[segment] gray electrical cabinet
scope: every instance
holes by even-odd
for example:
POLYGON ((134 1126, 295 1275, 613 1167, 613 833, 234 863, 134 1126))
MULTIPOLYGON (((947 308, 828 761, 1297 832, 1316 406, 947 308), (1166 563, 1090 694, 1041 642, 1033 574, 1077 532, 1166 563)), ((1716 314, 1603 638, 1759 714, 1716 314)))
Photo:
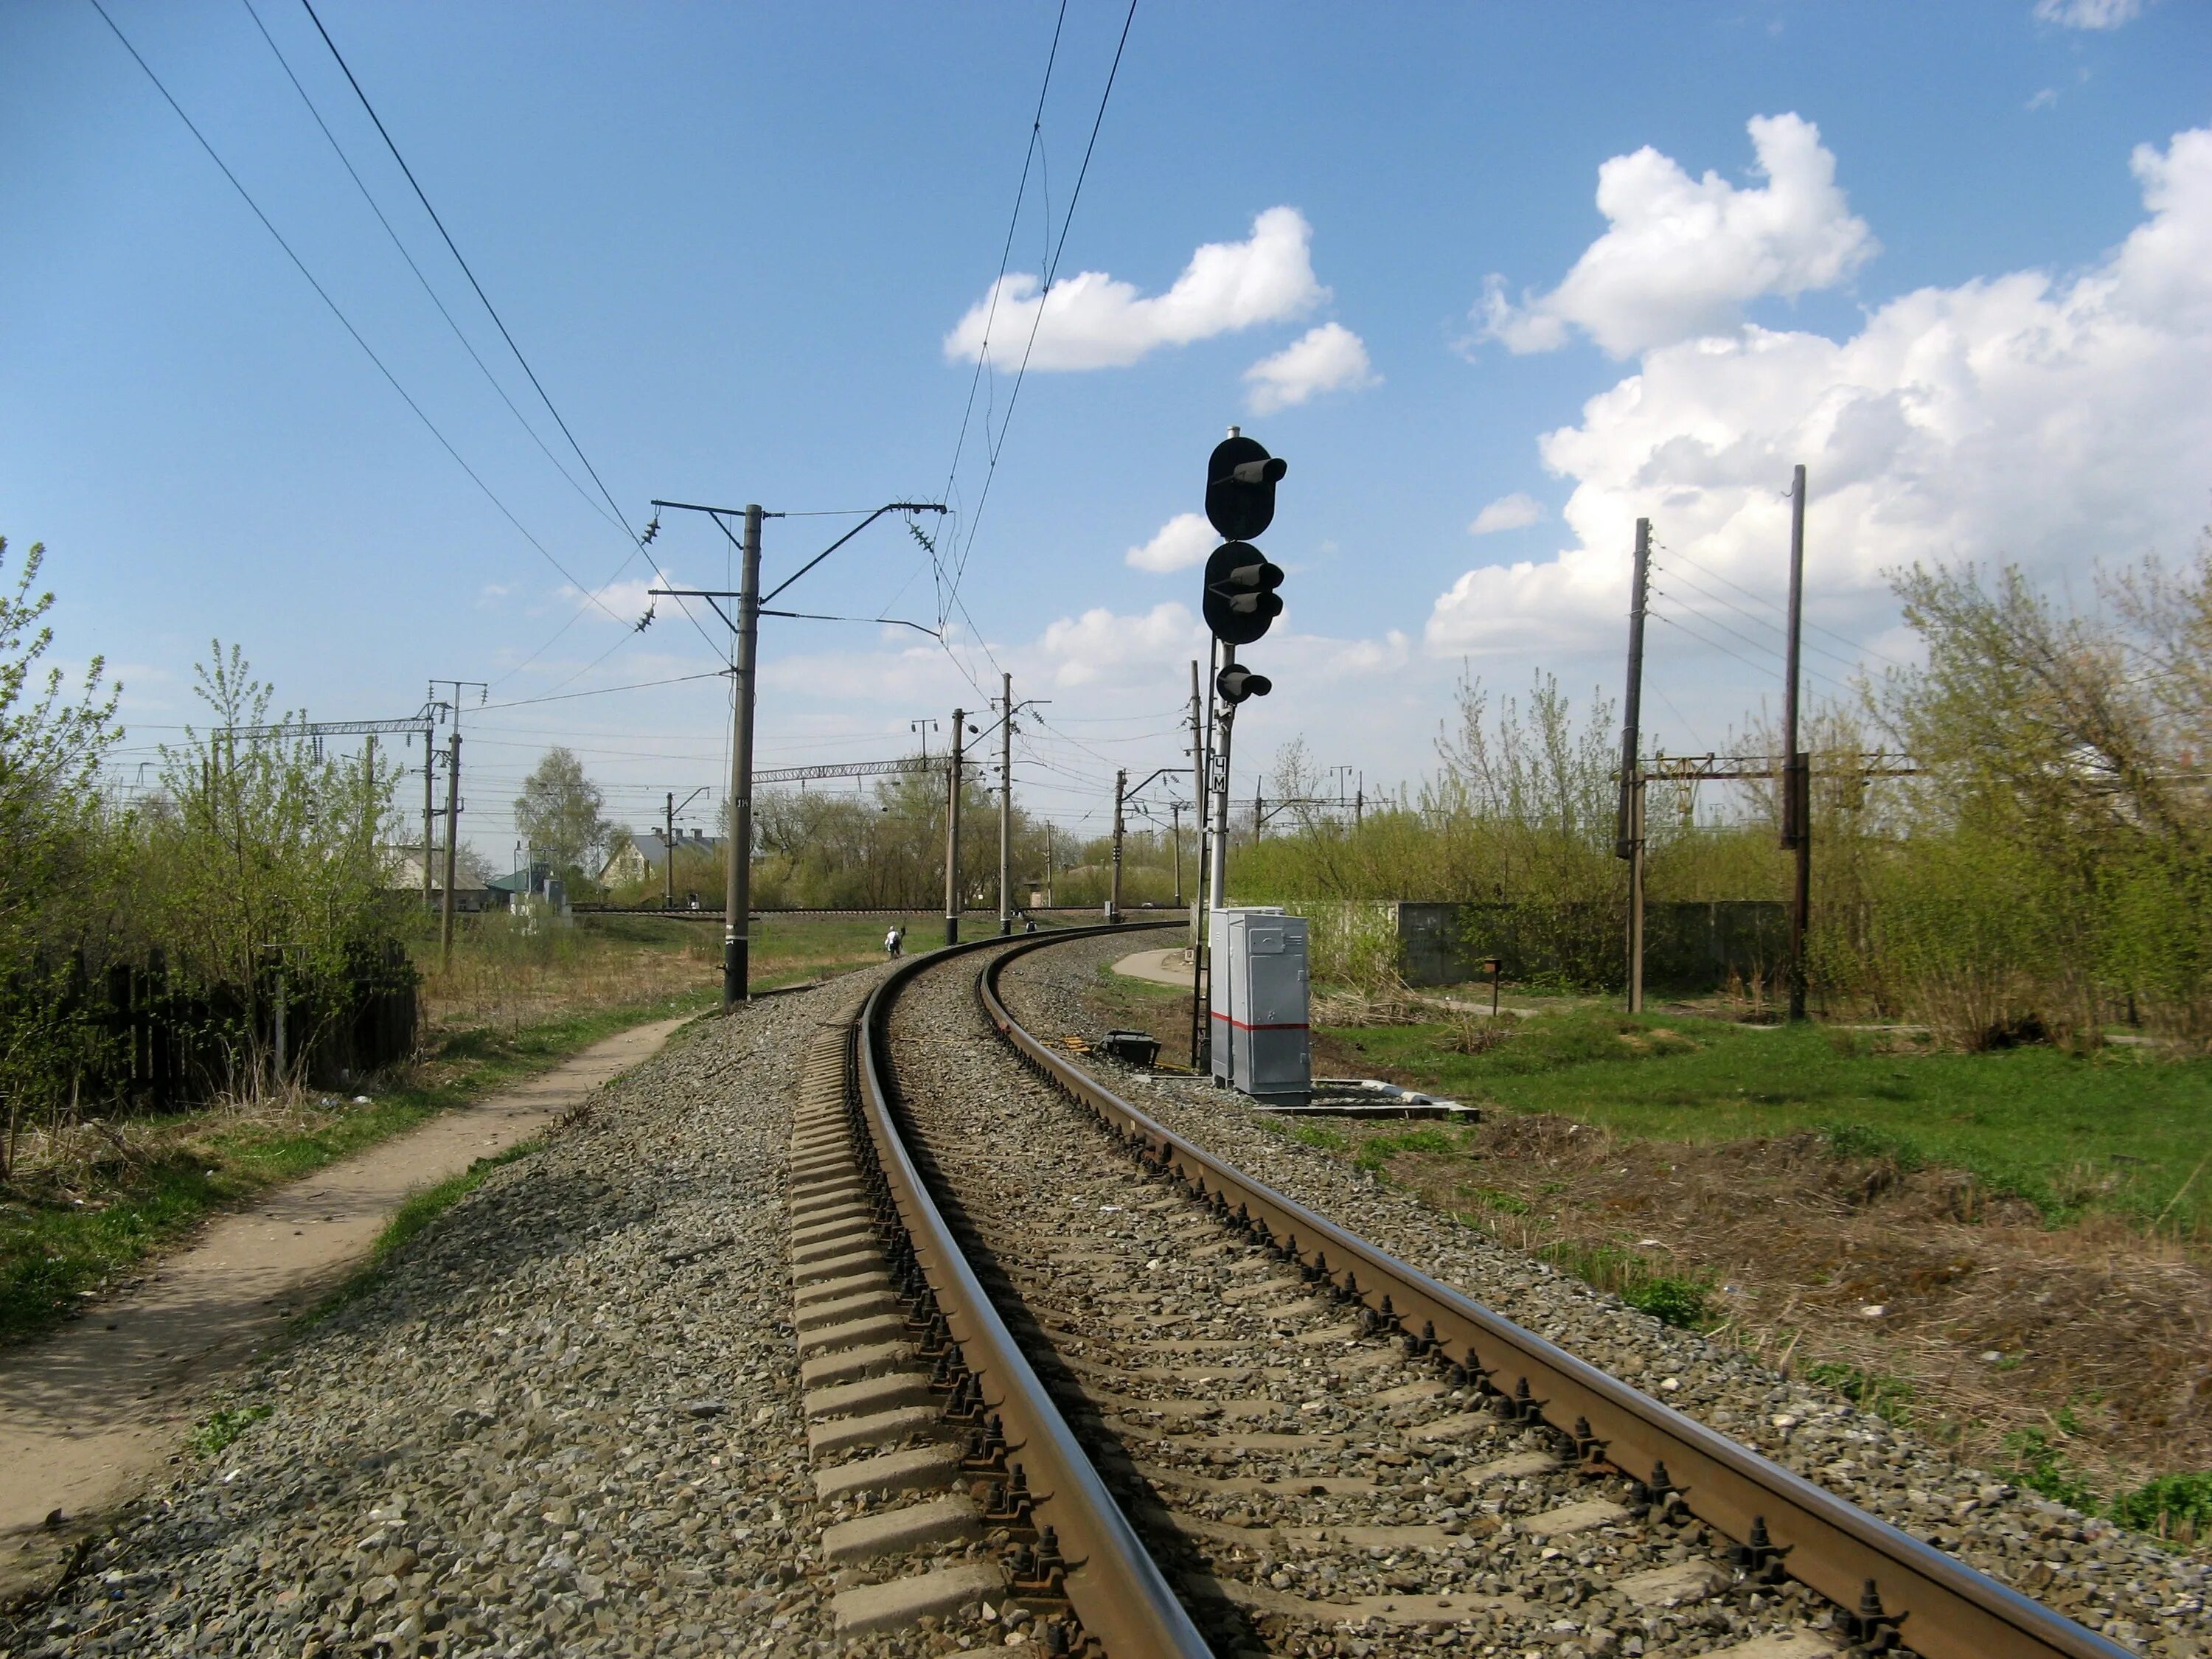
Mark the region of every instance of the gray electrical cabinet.
POLYGON ((1212 1077, 1256 1097, 1290 1097, 1303 1103, 1311 1090, 1307 921, 1271 908, 1214 909, 1211 914, 1211 1067, 1212 1077))

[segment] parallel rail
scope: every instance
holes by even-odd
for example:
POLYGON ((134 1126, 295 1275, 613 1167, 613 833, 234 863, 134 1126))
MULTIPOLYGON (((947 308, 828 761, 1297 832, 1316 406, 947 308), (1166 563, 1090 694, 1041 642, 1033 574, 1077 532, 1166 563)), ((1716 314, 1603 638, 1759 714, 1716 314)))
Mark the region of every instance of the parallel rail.
MULTIPOLYGON (((1132 1528, 980 1283, 919 1171, 895 1119, 896 1090, 890 1064, 890 1013, 898 994, 914 977, 951 957, 1005 944, 996 936, 913 957, 884 978, 864 1004, 856 1024, 855 1075, 861 1116, 889 1194, 951 1341, 980 1392, 981 1410, 998 1418, 1007 1467, 1025 1482, 1034 1526, 1051 1528, 1065 1565, 1064 1592, 1085 1630, 1102 1643, 1109 1659, 1210 1659, 1211 1649, 1132 1528)), ((1127 929, 1103 927, 1053 933, 1053 942, 1127 929)))
MULTIPOLYGON (((1632 1388, 1379 1249, 1168 1129, 1018 1024, 999 991, 1006 964, 1042 946, 1137 927, 1060 931, 1006 947, 977 979, 985 1016, 1030 1066, 1094 1113, 1143 1160, 1270 1243, 1314 1281, 1364 1305, 1371 1328, 1396 1329, 1412 1351, 1433 1355, 1529 1423, 1541 1421, 1573 1442, 1586 1464, 1639 1479, 1655 1502, 1676 1504, 1739 1544, 1738 1559, 1754 1574, 1787 1573, 1844 1608, 1847 1634, 1863 1652, 1905 1646, 1928 1659, 2124 1659, 2128 1651, 1632 1388)), ((919 1266, 964 1364, 981 1381, 983 1407, 1002 1419, 1009 1462, 1026 1475, 1036 1524, 1054 1528, 1067 1565, 1065 1591, 1078 1616, 1113 1659, 1197 1659, 1211 1651, 1121 1511, 968 1264, 899 1133, 889 1056, 889 1015, 898 994, 915 976, 954 955, 1007 944, 994 937, 912 959, 884 980, 865 1004, 855 1030, 860 1109, 919 1266)))

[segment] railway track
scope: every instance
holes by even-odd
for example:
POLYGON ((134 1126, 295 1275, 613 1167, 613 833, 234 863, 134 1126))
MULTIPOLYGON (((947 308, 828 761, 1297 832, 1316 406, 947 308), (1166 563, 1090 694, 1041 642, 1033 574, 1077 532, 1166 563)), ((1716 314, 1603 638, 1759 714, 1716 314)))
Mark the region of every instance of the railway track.
POLYGON ((1140 1112, 1009 1012, 999 981, 1007 964, 1087 932, 939 951, 902 965, 814 1044, 795 1130, 791 1191, 795 1300, 817 1495, 833 1516, 822 1551, 844 1582, 834 1613, 848 1637, 982 1608, 1011 1643, 1127 1659, 1210 1654, 1433 1651, 1783 1655, 2115 1656, 2128 1651, 1533 1334, 1257 1182, 1140 1112))

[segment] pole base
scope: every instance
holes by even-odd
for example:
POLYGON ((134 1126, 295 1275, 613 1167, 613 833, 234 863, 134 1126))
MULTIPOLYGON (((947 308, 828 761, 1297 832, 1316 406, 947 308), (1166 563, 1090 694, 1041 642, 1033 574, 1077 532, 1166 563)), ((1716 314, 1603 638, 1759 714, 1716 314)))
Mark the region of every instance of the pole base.
POLYGON ((749 1000, 749 939, 739 939, 726 940, 723 984, 723 1006, 725 1009, 749 1000))

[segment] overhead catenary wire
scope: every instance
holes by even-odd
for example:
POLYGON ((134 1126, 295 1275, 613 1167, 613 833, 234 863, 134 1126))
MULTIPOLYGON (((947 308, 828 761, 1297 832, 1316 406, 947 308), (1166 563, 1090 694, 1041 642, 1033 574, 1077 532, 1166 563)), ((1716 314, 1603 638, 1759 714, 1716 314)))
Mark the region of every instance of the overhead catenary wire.
POLYGON ((952 587, 956 596, 964 574, 1004 448, 1036 338, 1093 155, 1133 23, 1137 0, 1131 0, 1083 158, 1048 265, 1044 272, 1029 336, 996 441, 990 447, 986 477, 953 576, 952 587))
MULTIPOLYGON (((99 0, 88 1, 169 106, 343 329, 447 454, 515 530, 572 586, 583 592, 582 584, 517 516, 467 461, 370 344, 276 227, 99 0)), ((592 594, 592 599, 614 620, 621 620, 592 594)))
MULTIPOLYGON (((631 544, 603 586, 617 580, 633 557, 645 550, 645 539, 629 527, 612 495, 589 457, 584 451, 461 252, 313 7, 311 0, 301 0, 302 7, 428 217, 507 347, 606 504, 613 522, 631 544)), ((512 678, 572 626, 583 606, 550 640, 501 678, 512 678)), ((713 649, 715 643, 695 614, 679 600, 679 609, 713 649)), ((672 586, 658 562, 648 555, 647 561, 664 586, 672 586)), ((607 610, 594 591, 582 590, 588 601, 607 610)), ((571 586, 580 587, 571 577, 571 586)))

